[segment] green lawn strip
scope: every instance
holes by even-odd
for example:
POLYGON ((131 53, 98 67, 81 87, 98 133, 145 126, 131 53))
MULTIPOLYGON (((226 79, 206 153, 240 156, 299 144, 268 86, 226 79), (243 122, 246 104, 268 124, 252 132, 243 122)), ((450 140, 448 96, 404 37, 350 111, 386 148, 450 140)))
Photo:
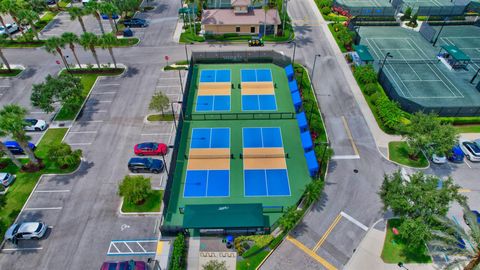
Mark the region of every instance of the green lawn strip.
POLYGON ((59 12, 46 11, 44 15, 36 22, 35 23, 35 27, 38 32, 40 32, 47 24, 53 20, 58 13, 59 12))
POLYGON ((116 46, 114 47, 128 47, 133 46, 139 43, 139 38, 133 37, 129 38, 121 38, 117 39, 118 42, 116 46))
POLYGON ((387 263, 397 264, 398 262, 411 263, 431 263, 431 258, 428 254, 427 248, 425 247, 419 250, 408 250, 407 248, 398 235, 394 235, 391 228, 399 228, 402 222, 400 219, 390 219, 388 223, 387 231, 381 257, 384 262, 387 263))
POLYGON ((62 0, 59 2, 59 6, 62 8, 66 8, 68 4, 69 5, 71 1, 72 0, 62 0))
POLYGON ((480 125, 456 125, 458 126, 454 126, 460 134, 461 133, 480 133, 480 125))
POLYGON ((342 53, 348 52, 347 51, 347 50, 344 45, 344 44, 340 42, 338 38, 336 33, 333 28, 333 23, 329 23, 331 24, 328 24, 328 27, 334 38, 342 53))
POLYGON ((160 114, 149 115, 147 118, 148 121, 173 121, 173 115, 170 113, 165 113, 164 115, 160 114))
POLYGON ((122 212, 128 213, 129 212, 159 212, 164 191, 160 190, 152 190, 151 194, 147 198, 143 204, 139 205, 134 204, 124 201, 123 202, 122 208, 122 212))
POLYGON ((31 48, 40 47, 44 45, 45 41, 43 40, 37 41, 39 40, 34 40, 27 42, 15 40, 6 39, 0 42, 0 47, 5 48, 31 48))
POLYGON ((411 160, 408 156, 407 143, 405 142, 401 142, 397 141, 395 142, 389 142, 389 159, 400 164, 412 167, 419 168, 424 168, 428 166, 428 161, 422 152, 417 160, 411 160))
MULTIPOLYGON (((3 172, 8 172, 16 175, 16 179, 9 189, 6 195, 6 204, 0 210, 0 241, 3 240, 4 233, 9 226, 13 223, 22 208, 37 182, 42 174, 60 174, 72 172, 77 166, 63 170, 59 168, 45 159, 48 148, 53 142, 61 142, 68 129, 66 128, 61 128, 59 129, 49 129, 47 131, 38 145, 35 153, 39 158, 43 158, 44 168, 40 171, 33 173, 20 172, 18 168, 9 160, 6 160, 8 166, 0 171, 3 172)), ((22 159, 21 161, 24 165, 29 161, 26 159, 22 159)))
POLYGON ((0 77, 14 77, 21 73, 24 70, 20 69, 11 69, 11 71, 10 73, 7 69, 3 69, 3 67, 0 71, 0 77))
POLYGON ((253 270, 257 268, 264 258, 268 255, 269 251, 262 251, 252 256, 237 262, 236 267, 237 270, 253 270))

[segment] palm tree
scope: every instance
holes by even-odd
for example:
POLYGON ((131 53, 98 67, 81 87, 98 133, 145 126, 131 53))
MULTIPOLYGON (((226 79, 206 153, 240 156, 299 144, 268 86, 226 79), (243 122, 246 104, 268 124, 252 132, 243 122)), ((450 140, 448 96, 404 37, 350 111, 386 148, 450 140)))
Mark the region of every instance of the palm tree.
POLYGON ((99 8, 102 14, 106 14, 108 17, 112 30, 116 32, 117 30, 113 20, 113 16, 119 13, 119 9, 112 3, 108 2, 102 2, 99 8))
POLYGON ((77 7, 72 7, 68 9, 68 13, 70 14, 70 18, 72 21, 77 19, 79 22, 81 26, 84 33, 86 33, 87 32, 82 17, 86 15, 86 11, 84 9, 77 7))
POLYGON ((86 5, 86 10, 88 13, 93 15, 97 20, 102 34, 105 34, 104 28, 103 26, 101 17, 99 11, 100 6, 99 3, 93 1, 89 1, 86 5))
POLYGON ((22 34, 24 36, 24 32, 18 19, 18 15, 19 11, 23 9, 26 3, 21 0, 2 0, 1 5, 3 6, 2 9, 6 11, 11 16, 14 21, 18 26, 22 34))
POLYGON ((100 40, 100 44, 103 50, 104 49, 108 49, 109 52, 113 62, 115 68, 117 68, 116 60, 113 53, 113 49, 112 49, 118 42, 118 41, 115 35, 111 33, 103 34, 100 40))
POLYGON ((39 39, 40 41, 37 30, 35 26, 35 21, 39 20, 40 18, 37 12, 34 11, 30 9, 24 9, 20 11, 18 15, 20 19, 20 21, 28 23, 30 26, 38 41, 39 39))
POLYGON ((463 268, 465 270, 470 270, 477 269, 480 265, 480 227, 475 214, 471 211, 467 205, 463 205, 463 213, 470 230, 466 231, 456 222, 450 219, 443 217, 435 217, 446 229, 445 231, 433 231, 433 240, 429 242, 430 251, 432 255, 436 255, 440 254, 455 258, 447 265, 447 269, 452 269, 463 268), (460 242, 460 238, 467 241, 460 242), (465 242, 470 246, 465 247, 465 242))
POLYGON ((61 36, 63 43, 68 44, 69 44, 69 47, 79 67, 80 69, 81 67, 81 65, 75 50, 75 43, 79 44, 79 39, 77 35, 75 33, 69 32, 64 32, 61 36))
MULTIPOLYGON (((7 68, 9 72, 11 72, 11 68, 10 65, 5 56, 3 53, 2 49, 0 47, 0 57, 7 68)), ((0 36, 0 43, 4 40, 3 36, 0 36)))
POLYGON ((65 44, 63 40, 59 37, 54 36, 49 38, 45 41, 45 49, 46 51, 55 55, 58 53, 60 56, 66 68, 68 69, 68 64, 63 54, 62 49, 63 48, 65 48, 65 44))
POLYGON ((97 64, 98 68, 101 68, 95 48, 96 45, 98 45, 99 41, 97 36, 95 34, 87 32, 86 32, 80 36, 79 44, 83 47, 86 51, 87 49, 91 51, 97 64))
MULTIPOLYGON (((2 3, 4 2, 0 2, 0 22, 3 28, 6 29, 7 29, 6 25, 4 21, 3 16, 4 14, 8 14, 9 13, 4 4, 2 3)), ((12 34, 8 31, 6 31, 7 35, 9 36, 10 40, 13 40, 13 38, 12 34)))
POLYGON ((309 205, 314 202, 320 197, 324 183, 323 181, 318 180, 314 180, 311 182, 305 187, 304 196, 305 201, 306 205, 309 205))
MULTIPOLYGON (((12 162, 19 168, 23 167, 19 160, 15 157, 1 140, 0 141, 0 152, 1 152, 5 153, 12 162)), ((4 137, 7 136, 7 133, 1 130, 0 131, 0 137, 4 137)))
POLYGON ((16 140, 21 147, 25 152, 33 164, 38 165, 39 163, 32 150, 29 146, 28 142, 31 138, 27 135, 24 129, 27 124, 24 119, 25 119, 27 113, 26 109, 15 104, 10 104, 4 106, 2 110, 0 110, 0 130, 9 135, 15 140, 16 140))

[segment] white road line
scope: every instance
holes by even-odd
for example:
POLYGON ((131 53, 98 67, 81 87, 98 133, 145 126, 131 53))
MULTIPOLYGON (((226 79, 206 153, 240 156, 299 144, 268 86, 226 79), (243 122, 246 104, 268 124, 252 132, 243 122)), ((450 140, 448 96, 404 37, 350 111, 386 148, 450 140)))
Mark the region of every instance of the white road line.
POLYGON ((104 95, 110 94, 114 94, 118 93, 114 91, 109 91, 107 92, 95 93, 91 93, 91 95, 104 95))
POLYGON ((365 231, 368 231, 368 227, 363 224, 354 218, 342 211, 340 214, 341 215, 365 231))
POLYGON ((147 252, 139 243, 140 242, 136 242, 138 246, 142 249, 144 253, 148 253, 147 252))
POLYGON ((172 133, 145 133, 141 134, 141 136, 167 136, 171 134, 172 133))
POLYGON ((38 247, 36 248, 6 248, 1 250, 4 251, 20 251, 35 250, 41 250, 44 248, 42 247, 38 247))
POLYGON ((131 253, 134 253, 132 249, 131 249, 127 243, 123 242, 124 245, 129 249, 131 253))
POLYGON ((330 159, 339 160, 356 159, 360 159, 360 156, 358 155, 335 155, 330 159))
POLYGON ((33 192, 44 193, 59 193, 70 192, 70 190, 37 190, 33 192))
POLYGON ((111 242, 111 246, 112 246, 116 249, 119 254, 120 252, 120 250, 116 247, 115 243, 111 242))
POLYGON ((471 170, 472 168, 467 160, 465 160, 465 163, 471 170))
POLYGON ((41 207, 37 208, 25 208, 24 211, 28 211, 43 210, 60 210, 63 208, 61 207, 41 207))
POLYGON ((79 146, 86 145, 90 145, 93 143, 69 143, 70 146, 79 146))

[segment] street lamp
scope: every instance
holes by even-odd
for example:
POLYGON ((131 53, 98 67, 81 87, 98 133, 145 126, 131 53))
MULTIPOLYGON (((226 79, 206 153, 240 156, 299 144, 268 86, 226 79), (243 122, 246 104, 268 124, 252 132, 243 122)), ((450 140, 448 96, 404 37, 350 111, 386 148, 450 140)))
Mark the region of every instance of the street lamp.
POLYGON ((294 45, 292 60, 292 64, 294 64, 295 58, 296 47, 297 45, 295 41, 293 40, 288 43, 293 43, 294 45))
POLYGON ((162 153, 161 155, 163 162, 165 170, 167 174, 167 178, 169 178, 169 171, 168 171, 166 162, 165 158, 165 154, 162 153))
POLYGON ((449 19, 449 17, 445 17, 442 25, 439 31, 439 32, 436 37, 433 43, 434 48, 440 36, 440 33, 441 35, 443 29, 446 24, 446 23, 449 19))
POLYGON ((408 270, 409 269, 405 267, 403 263, 404 262, 400 262, 397 264, 400 268, 408 270))
POLYGON ((174 109, 173 104, 175 102, 170 102, 172 114, 173 122, 174 122, 175 130, 177 130, 177 124, 176 122, 174 109))
POLYGON ((387 52, 380 67, 378 73, 378 75, 379 77, 383 69, 386 62, 387 58, 393 58, 393 57, 390 52, 387 52))
MULTIPOLYGON (((184 43, 185 53, 186 57, 187 65, 189 65, 189 59, 187 47, 187 43, 184 43)), ((191 42, 190 42, 191 45, 195 43, 191 42)))
POLYGON ((478 75, 480 72, 480 68, 478 68, 477 71, 470 81, 470 82, 472 85, 475 79, 478 75))
POLYGON ((312 84, 313 84, 313 80, 315 69, 317 57, 321 57, 321 55, 320 54, 316 54, 314 60, 313 68, 312 69, 312 73, 310 77, 311 83, 312 84))
POLYGON ((181 74, 181 70, 178 70, 178 72, 180 83, 180 88, 182 95, 182 100, 183 98, 184 93, 183 90, 183 84, 181 74))

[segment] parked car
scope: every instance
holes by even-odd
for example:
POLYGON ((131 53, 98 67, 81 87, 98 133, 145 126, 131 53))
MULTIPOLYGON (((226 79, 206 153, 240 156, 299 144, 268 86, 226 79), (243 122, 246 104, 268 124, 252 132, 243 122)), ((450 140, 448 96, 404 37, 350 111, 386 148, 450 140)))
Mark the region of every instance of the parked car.
MULTIPOLYGON (((102 19, 106 20, 110 19, 109 18, 107 14, 101 14, 102 19)), ((112 17, 112 19, 116 20, 120 18, 119 17, 117 14, 113 14, 112 17)))
POLYGON ((460 146, 467 159, 474 162, 480 162, 480 146, 475 143, 471 141, 465 140, 461 140, 460 142, 460 146))
POLYGON ((125 26, 126 27, 146 27, 148 26, 148 22, 146 20, 138 18, 134 18, 132 19, 127 19, 123 21, 123 23, 125 26))
POLYGON ((463 162, 465 155, 462 150, 460 146, 459 145, 455 145, 452 149, 450 155, 448 156, 448 160, 454 163, 463 163, 463 162))
POLYGON ((259 46, 263 47, 264 45, 264 44, 263 40, 259 37, 254 36, 254 37, 251 38, 248 42, 249 47, 255 47, 259 46))
POLYGON ((8 186, 15 180, 16 176, 12 174, 8 173, 4 173, 0 172, 0 181, 3 186, 6 187, 8 186))
MULTIPOLYGON (((6 141, 4 143, 11 153, 17 155, 24 154, 24 150, 21 147, 18 142, 14 141, 6 141)), ((33 143, 29 142, 28 145, 33 152, 36 148, 36 147, 33 143)))
MULTIPOLYGON (((45 0, 45 3, 48 5, 52 5, 56 4, 56 0, 45 0)), ((57 0, 59 1, 61 0, 57 0)))
MULTIPOLYGON (((480 213, 477 211, 475 210, 470 211, 476 216, 477 223, 480 224, 480 213)), ((466 216, 464 213, 463 217, 464 219, 466 224, 469 225, 469 223, 467 219, 466 220, 466 216)))
POLYGON ((6 31, 5 28, 2 26, 0 26, 0 35, 7 35, 8 33, 12 33, 10 34, 17 32, 19 29, 18 25, 15 23, 11 23, 13 24, 6 24, 6 31))
POLYGON ((163 172, 164 164, 161 160, 149 158, 142 158, 134 157, 129 160, 128 165, 129 170, 134 173, 138 173, 143 172, 159 174, 162 170, 163 172))
POLYGON ((143 142, 145 143, 141 143, 134 146, 134 152, 135 154, 140 156, 149 155, 165 155, 167 152, 167 145, 162 143, 148 142, 143 142))
POLYGON ((145 270, 147 269, 147 265, 144 261, 140 261, 128 260, 130 261, 110 262, 104 262, 100 270, 145 270))
POLYGON ((27 131, 41 131, 45 130, 48 126, 46 122, 44 120, 36 119, 24 119, 28 124, 29 125, 24 128, 27 131))
POLYGON ((447 162, 447 159, 445 155, 443 154, 434 154, 436 153, 432 154, 431 161, 436 164, 443 164, 447 162))
POLYGON ((48 227, 45 223, 41 222, 25 222, 18 224, 14 224, 6 231, 5 235, 5 239, 10 241, 14 238, 19 239, 32 239, 37 240, 43 237, 46 232, 48 227))

